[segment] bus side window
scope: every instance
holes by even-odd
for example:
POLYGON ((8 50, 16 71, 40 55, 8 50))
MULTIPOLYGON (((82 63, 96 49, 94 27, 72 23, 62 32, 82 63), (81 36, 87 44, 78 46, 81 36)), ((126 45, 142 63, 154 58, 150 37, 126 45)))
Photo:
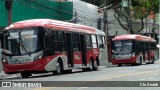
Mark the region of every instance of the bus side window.
POLYGON ((58 41, 57 32, 57 31, 52 30, 52 39, 51 43, 53 43, 54 52, 55 51, 59 51, 58 41))
POLYGON ((92 48, 91 35, 86 35, 86 40, 87 48, 92 48))
POLYGON ((156 47, 156 42, 153 42, 153 49, 156 50, 157 46, 156 47))
POLYGON ((58 36, 59 48, 60 51, 66 51, 65 40, 64 36, 64 32, 60 31, 58 32, 58 36))
POLYGON ((105 40, 105 36, 102 36, 102 40, 104 45, 106 44, 105 40))
POLYGON ((95 35, 91 35, 92 40, 92 44, 93 48, 97 48, 97 44, 96 37, 95 35))
POLYGON ((97 36, 98 47, 103 48, 104 47, 102 39, 102 36, 97 36))
POLYGON ((140 51, 139 50, 139 45, 138 41, 135 41, 135 52, 137 55, 140 51))
POLYGON ((53 42, 52 38, 52 34, 50 29, 46 29, 45 34, 45 55, 48 56, 53 55, 54 54, 54 50, 52 40, 53 42))
POLYGON ((138 47, 140 53, 141 52, 143 51, 143 43, 140 41, 138 41, 139 49, 138 47))

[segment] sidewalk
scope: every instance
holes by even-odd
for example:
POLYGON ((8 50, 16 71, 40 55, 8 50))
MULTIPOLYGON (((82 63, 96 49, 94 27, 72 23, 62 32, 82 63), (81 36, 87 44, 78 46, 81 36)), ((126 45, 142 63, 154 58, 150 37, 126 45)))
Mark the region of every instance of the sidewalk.
POLYGON ((3 70, 1 73, 0 71, 0 80, 2 80, 4 78, 11 78, 18 77, 17 74, 5 74, 3 70))

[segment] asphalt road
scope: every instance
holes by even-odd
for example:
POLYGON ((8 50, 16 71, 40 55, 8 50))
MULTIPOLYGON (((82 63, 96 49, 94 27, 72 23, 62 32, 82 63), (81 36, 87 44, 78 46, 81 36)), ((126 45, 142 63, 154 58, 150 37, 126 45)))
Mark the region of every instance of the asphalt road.
MULTIPOLYGON (((31 77, 26 79, 22 79, 17 73, 17 77, 7 77, 2 79, 2 81, 23 81, 21 82, 29 81, 27 82, 36 81, 46 81, 48 85, 50 84, 53 85, 52 87, 26 88, 13 88, 12 90, 26 90, 30 89, 35 90, 98 90, 130 90, 128 89, 135 90, 144 90, 142 89, 149 90, 160 90, 160 65, 159 61, 154 64, 150 64, 135 66, 129 66, 115 67, 111 67, 107 68, 103 66, 100 66, 98 71, 93 71, 83 72, 80 70, 74 70, 72 73, 68 74, 58 75, 54 76, 50 73, 44 74, 35 74, 31 77), (148 86, 150 87, 143 86, 147 83, 150 83, 150 81, 159 81, 158 86, 159 87, 154 87, 148 86), (56 84, 53 84, 57 81, 62 81, 61 83, 63 83, 64 85, 61 84, 60 87, 53 86, 56 84), (103 82, 93 82, 95 81, 105 81, 103 82), (134 82, 133 84, 135 83, 136 85, 132 85, 132 82, 134 82), (67 81, 69 82, 65 82, 65 85, 63 81, 67 81), (73 81, 79 81, 77 82, 71 82, 73 81), (47 82, 48 81, 54 81, 52 82, 47 82), (67 86, 68 87, 65 87, 63 86, 67 86), (137 82, 138 80, 138 84, 137 82), (122 88, 121 86, 122 84, 122 88)), ((7 90, 7 89, 10 90, 12 89, 10 88, 1 88, 7 90)))

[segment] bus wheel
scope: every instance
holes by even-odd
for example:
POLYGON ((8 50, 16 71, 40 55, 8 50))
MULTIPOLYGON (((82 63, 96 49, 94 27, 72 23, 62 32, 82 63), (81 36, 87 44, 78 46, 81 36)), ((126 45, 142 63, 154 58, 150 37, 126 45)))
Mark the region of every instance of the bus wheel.
POLYGON ((94 64, 93 60, 90 60, 90 63, 89 70, 92 71, 94 70, 94 64))
POLYGON ((31 73, 27 73, 24 72, 20 73, 22 78, 29 78, 30 75, 31 77, 31 73))
POLYGON ((155 58, 153 57, 151 64, 154 64, 155 58))
POLYGON ((62 73, 62 66, 60 62, 58 60, 56 67, 56 71, 53 71, 53 74, 56 75, 61 75, 62 73))
POLYGON ((95 61, 94 68, 95 71, 98 70, 98 63, 99 62, 95 61))
POLYGON ((140 56, 139 61, 139 63, 137 64, 142 65, 142 58, 140 56))
POLYGON ((121 67, 122 65, 123 64, 118 64, 118 67, 121 67))

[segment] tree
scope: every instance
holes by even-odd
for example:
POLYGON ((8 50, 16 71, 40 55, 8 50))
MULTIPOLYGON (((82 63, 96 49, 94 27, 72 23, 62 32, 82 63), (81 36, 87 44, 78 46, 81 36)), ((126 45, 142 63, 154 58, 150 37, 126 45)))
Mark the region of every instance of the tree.
POLYGON ((150 12, 158 13, 159 8, 159 4, 158 0, 132 0, 133 12, 134 12, 133 17, 134 17, 138 19, 145 18, 150 14, 150 12))
POLYGON ((154 12, 154 14, 158 12, 159 9, 158 0, 131 0, 132 5, 130 9, 127 7, 122 7, 119 3, 119 6, 115 8, 114 7, 115 13, 115 17, 123 28, 126 30, 128 30, 128 27, 125 25, 128 24, 128 12, 130 12, 132 17, 132 22, 133 22, 138 19, 141 20, 141 25, 137 24, 139 27, 140 25, 140 28, 136 28, 134 29, 132 28, 136 26, 133 26, 133 23, 131 26, 131 33, 135 33, 136 30, 138 32, 144 29, 144 20, 142 19, 147 18, 147 16, 151 13, 149 12, 154 12), (127 23, 125 24, 123 24, 122 21, 125 22, 127 23))
MULTIPOLYGON (((141 28, 138 29, 138 31, 139 31, 143 30, 144 26, 144 21, 143 19, 147 17, 151 12, 158 13, 159 7, 159 1, 157 0, 131 0, 132 5, 130 9, 127 8, 129 7, 122 7, 121 4, 122 0, 107 0, 106 6, 107 5, 111 5, 110 8, 107 9, 113 9, 115 12, 114 17, 115 15, 115 17, 118 21, 121 26, 126 30, 128 30, 128 27, 125 25, 129 23, 128 20, 128 12, 130 11, 132 18, 133 21, 138 19, 141 20, 141 28), (125 24, 123 23, 126 22, 125 24)), ((99 6, 103 5, 105 1, 106 0, 81 0, 98 6, 99 6)), ((135 30, 132 29, 133 25, 131 25, 131 33, 135 33, 135 30)))

